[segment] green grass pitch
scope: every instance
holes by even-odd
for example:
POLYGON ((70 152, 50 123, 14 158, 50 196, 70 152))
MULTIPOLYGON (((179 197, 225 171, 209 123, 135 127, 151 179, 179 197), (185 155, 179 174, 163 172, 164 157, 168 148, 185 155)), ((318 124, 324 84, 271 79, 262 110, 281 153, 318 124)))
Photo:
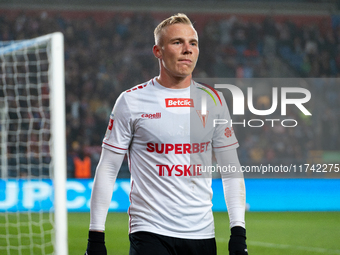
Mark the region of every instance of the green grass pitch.
MULTIPOLYGON (((340 254, 340 212, 246 212, 246 217, 247 239, 249 255, 303 255, 340 254)), ((109 213, 106 225, 106 243, 108 251, 108 255, 127 255, 129 250, 128 231, 128 215, 125 213, 109 213)), ((68 230, 69 255, 84 254, 86 248, 89 220, 89 213, 68 213, 68 230)), ((224 212, 214 213, 215 221, 215 227, 218 255, 228 254, 227 244, 229 239, 229 231, 228 214, 224 212)))

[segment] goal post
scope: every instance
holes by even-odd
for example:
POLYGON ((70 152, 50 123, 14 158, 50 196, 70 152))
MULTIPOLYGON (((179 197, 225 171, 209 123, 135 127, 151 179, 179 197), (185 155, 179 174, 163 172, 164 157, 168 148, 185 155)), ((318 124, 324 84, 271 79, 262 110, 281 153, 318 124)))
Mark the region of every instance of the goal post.
POLYGON ((3 192, 0 196, 0 254, 45 254, 68 255, 66 192, 66 146, 65 101, 64 48, 63 33, 57 32, 36 38, 18 41, 0 42, 0 136, 1 162, 0 188, 3 192))
POLYGON ((53 142, 52 153, 54 156, 54 186, 55 194, 54 192, 55 224, 55 254, 57 255, 68 254, 67 221, 66 196, 66 149, 66 133, 65 126, 66 128, 65 118, 65 86, 64 63, 64 39, 62 33, 58 32, 51 35, 51 66, 50 70, 51 84, 50 88, 51 90, 51 122, 53 142))

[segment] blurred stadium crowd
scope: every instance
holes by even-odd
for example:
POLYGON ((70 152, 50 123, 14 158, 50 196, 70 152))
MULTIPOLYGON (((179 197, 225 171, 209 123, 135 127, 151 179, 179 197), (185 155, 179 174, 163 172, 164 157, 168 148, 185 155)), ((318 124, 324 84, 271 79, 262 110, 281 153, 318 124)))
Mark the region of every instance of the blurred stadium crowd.
MULTIPOLYGON (((331 18, 317 19, 312 23, 298 24, 296 16, 293 21, 288 17, 277 21, 274 17, 262 17, 255 19, 233 15, 217 18, 213 15, 208 15, 203 22, 197 22, 200 41, 200 57, 193 77, 250 78, 266 78, 273 77, 272 58, 276 58, 290 68, 293 77, 315 78, 305 85, 314 95, 318 95, 319 99, 308 105, 314 117, 306 117, 297 109, 292 109, 288 114, 290 119, 296 119, 299 124, 296 128, 282 128, 280 124, 272 128, 266 125, 260 128, 247 128, 237 127, 236 134, 240 144, 239 152, 242 165, 247 165, 263 163, 306 162, 311 150, 340 150, 339 130, 340 126, 340 87, 336 80, 340 73, 340 26, 332 24, 331 18)), ((0 41, 19 40, 36 37, 60 30, 65 36, 66 107, 68 166, 68 177, 75 177, 75 159, 90 159, 91 174, 93 175, 100 155, 101 143, 107 127, 109 116, 116 99, 122 91, 156 76, 158 72, 158 64, 152 53, 154 27, 158 24, 161 15, 156 16, 149 13, 112 13, 112 17, 104 22, 99 22, 91 17, 91 13, 80 18, 48 12, 18 12, 12 15, 0 14, 0 41)), ((269 109, 270 98, 258 96, 254 100, 256 109, 269 109)), ((119 177, 128 177, 128 170, 125 162, 119 177)), ((244 118, 257 118, 248 113, 244 118)))

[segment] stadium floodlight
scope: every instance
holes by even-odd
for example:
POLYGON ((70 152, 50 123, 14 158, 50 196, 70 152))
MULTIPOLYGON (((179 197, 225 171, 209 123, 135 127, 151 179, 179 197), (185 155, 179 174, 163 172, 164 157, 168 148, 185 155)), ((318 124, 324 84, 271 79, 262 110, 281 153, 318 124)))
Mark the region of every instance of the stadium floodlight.
POLYGON ((67 234, 66 179, 65 93, 64 58, 64 41, 62 33, 57 32, 32 39, 6 42, 0 42, 0 148, 1 152, 0 177, 0 254, 49 254, 68 255, 67 234))

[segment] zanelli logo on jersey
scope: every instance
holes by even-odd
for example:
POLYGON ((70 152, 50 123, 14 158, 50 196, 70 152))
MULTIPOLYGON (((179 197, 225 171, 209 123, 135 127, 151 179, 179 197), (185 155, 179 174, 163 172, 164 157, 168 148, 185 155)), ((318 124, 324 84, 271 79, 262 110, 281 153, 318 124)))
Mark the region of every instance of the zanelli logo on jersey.
POLYGON ((187 98, 166 98, 165 101, 166 107, 194 107, 194 104, 193 99, 187 98))

